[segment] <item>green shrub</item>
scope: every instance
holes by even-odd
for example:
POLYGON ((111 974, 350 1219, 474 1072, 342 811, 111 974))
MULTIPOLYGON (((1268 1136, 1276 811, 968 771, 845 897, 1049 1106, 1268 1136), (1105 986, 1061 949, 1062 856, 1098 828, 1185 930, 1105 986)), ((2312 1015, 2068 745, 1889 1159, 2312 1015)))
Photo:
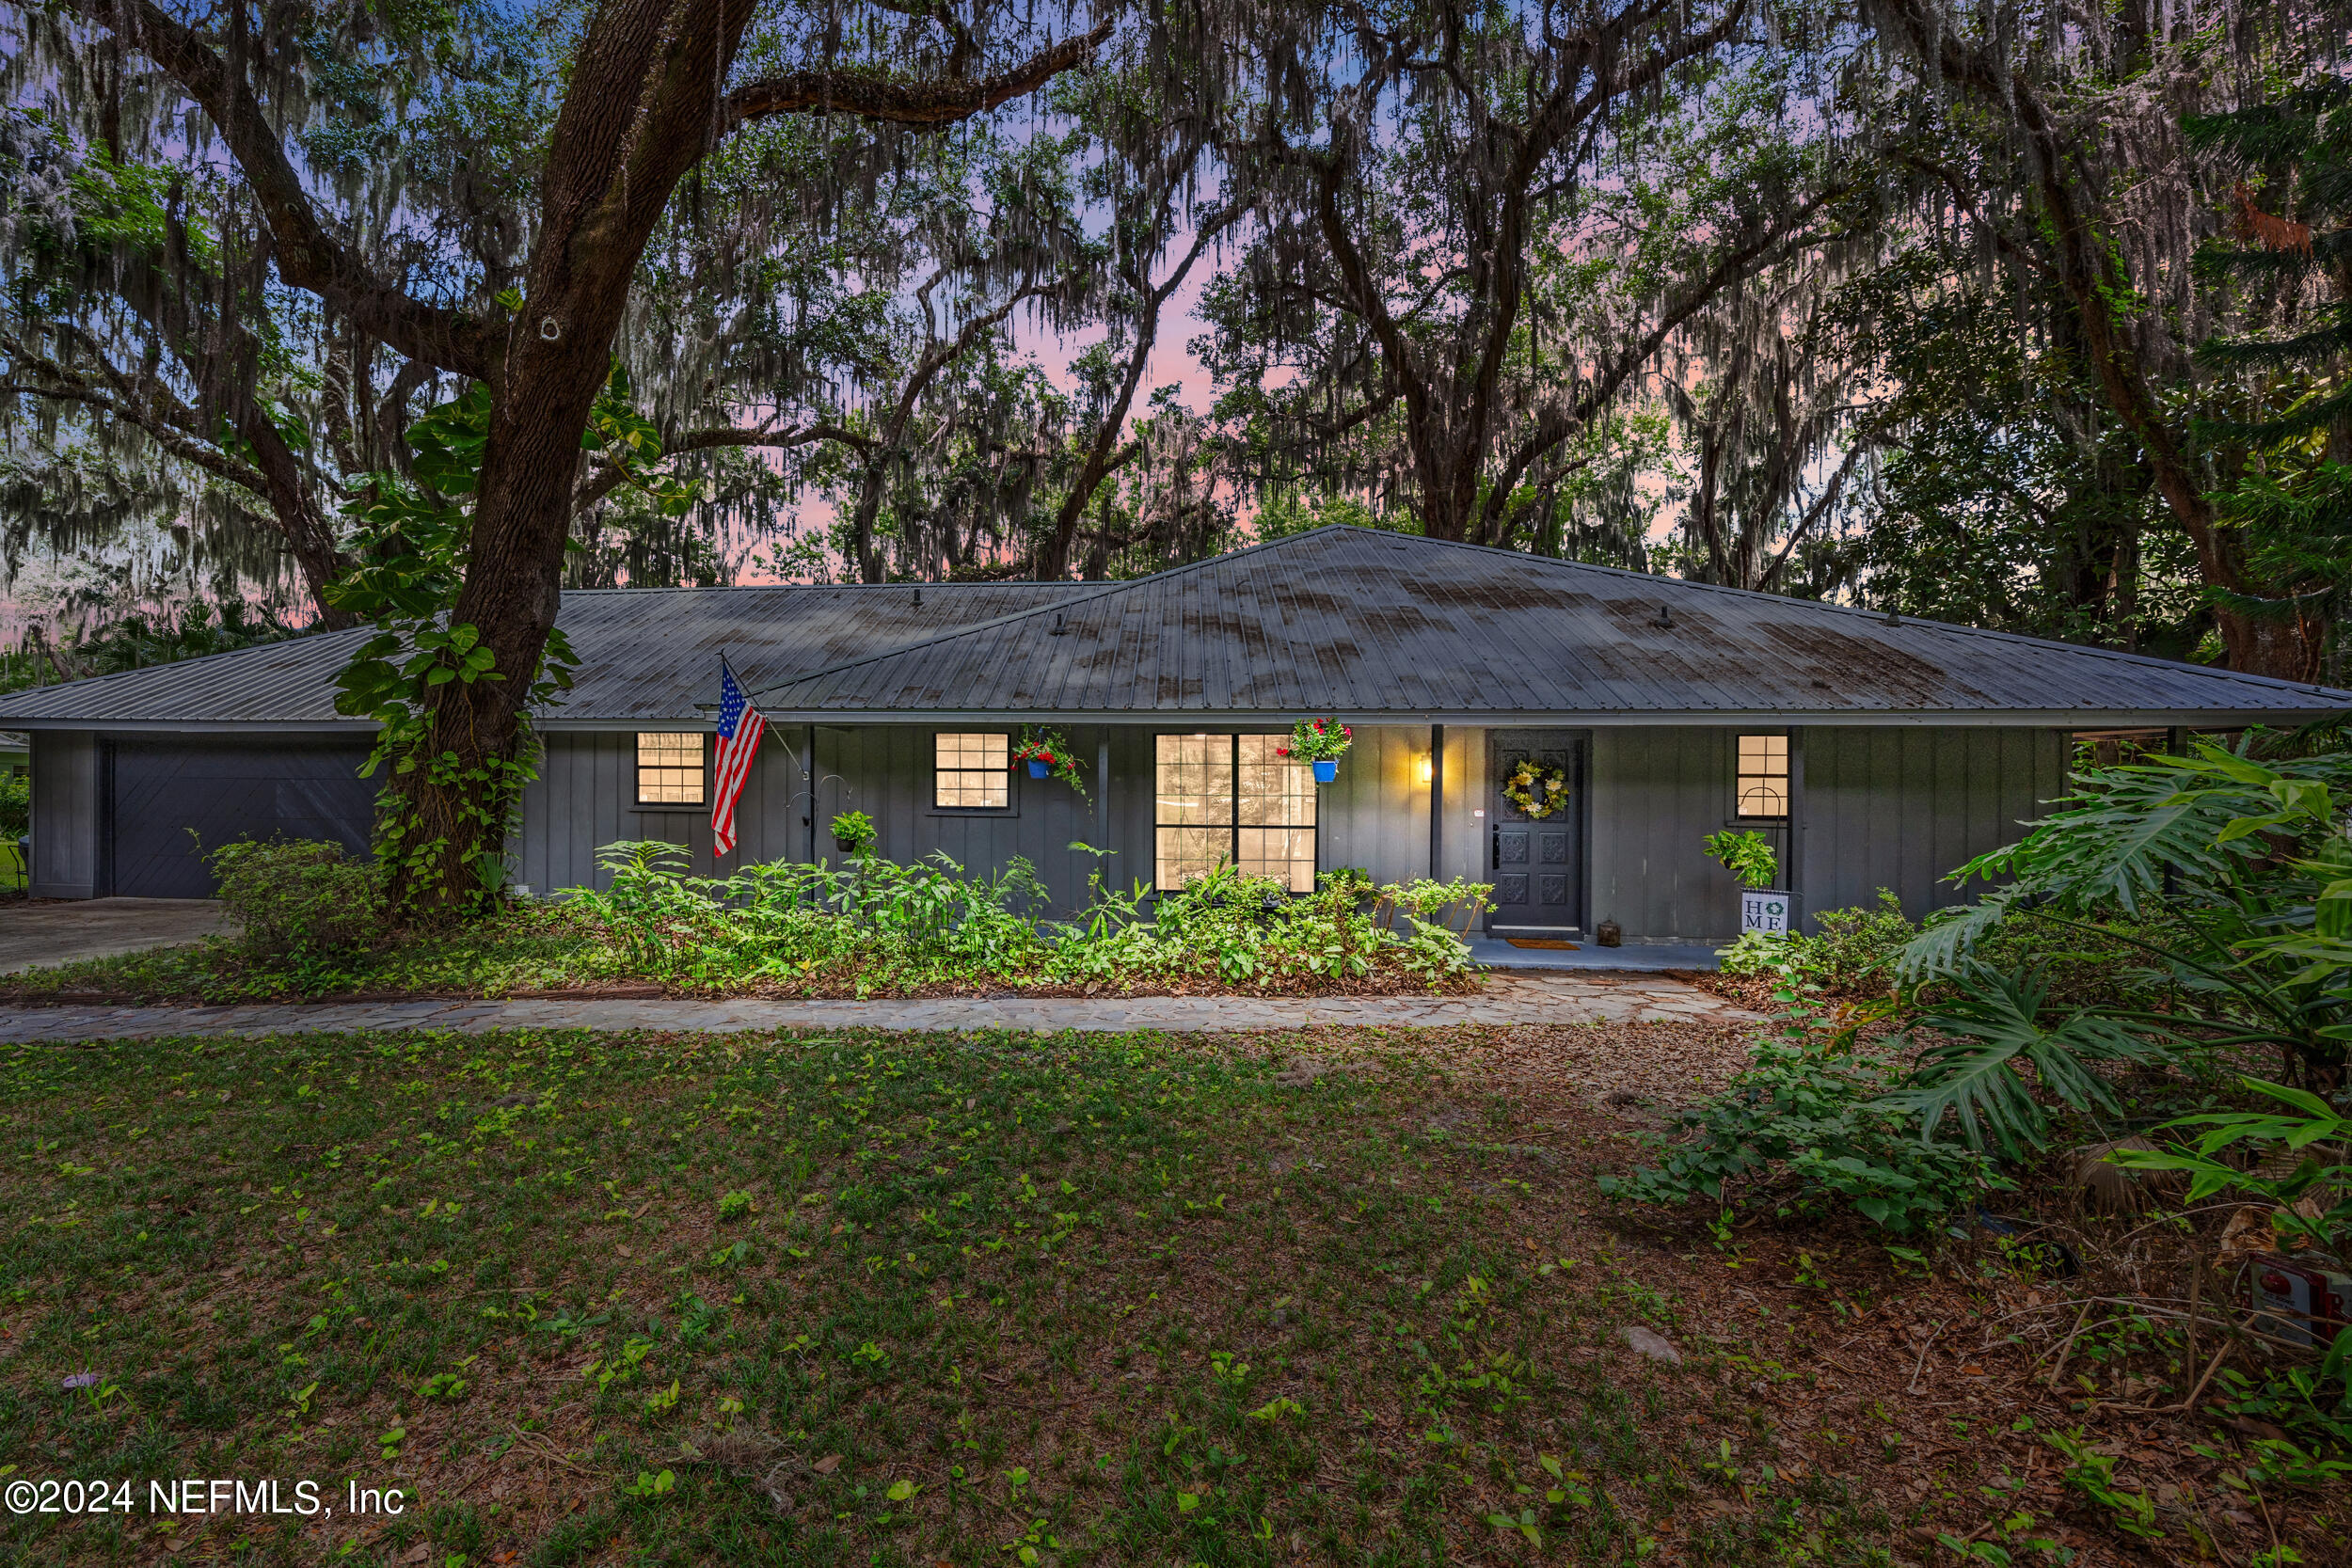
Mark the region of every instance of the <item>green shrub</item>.
MULTIPOLYGON (((2252 755, 2259 735, 2249 735, 2234 752, 2201 739, 2186 756, 2154 755, 2132 766, 2077 770, 2073 791, 2019 843, 1989 853, 1954 871, 1949 881, 2005 881, 1973 906, 1931 917, 1899 962, 1907 980, 1946 981, 1974 961, 2011 968, 2026 955, 2038 963, 2061 943, 2085 949, 2066 958, 2106 970, 2106 994, 2087 998, 2118 1021, 2242 1053, 2274 1052, 2285 1077, 2328 1085, 2342 1079, 2352 1037, 2352 752, 2338 734, 2310 754, 2264 763, 2252 755), (2128 965, 2106 956, 2120 947, 2134 951, 2128 965)), ((2080 990, 2061 974, 2060 994, 2080 990)))
POLYGON ((1883 989, 1892 986, 1893 963, 1917 929, 1905 914, 1899 898, 1890 890, 1880 888, 1876 907, 1855 907, 1823 912, 1815 918, 1818 934, 1813 939, 1808 973, 1826 988, 1848 990, 1867 982, 1883 989))
POLYGON ((205 858, 220 883, 218 897, 242 925, 241 944, 249 955, 265 960, 351 952, 368 946, 383 933, 384 902, 380 874, 373 859, 354 859, 333 842, 242 839, 213 849, 205 858))
POLYGON ((0 778, 0 841, 10 847, 30 832, 30 775, 22 771, 12 771, 0 778))
POLYGON ((1892 891, 1880 888, 1877 906, 1827 911, 1816 917, 1817 934, 1743 932, 1730 948, 1722 950, 1722 970, 1734 974, 1756 974, 1790 969, 1806 980, 1833 991, 1892 988, 1894 962, 1916 932, 1892 891))
POLYGON ((1912 1115, 1887 1101, 1902 1079, 1899 1067, 1854 1050, 1860 1019, 1850 1013, 1837 1018, 1792 976, 1781 994, 1790 1006, 1777 1032, 1756 1040, 1749 1066, 1724 1091, 1679 1114, 1669 1132, 1644 1139, 1659 1162, 1622 1177, 1601 1177, 1601 1191, 1628 1202, 1678 1205, 1702 1197, 1724 1211, 1771 1208, 1782 1213, 1816 1212, 1843 1202, 1889 1231, 1915 1234, 1993 1188, 2010 1186, 1983 1154, 1947 1143, 1923 1141, 1911 1127, 1912 1115))
POLYGON ((1744 887, 1757 889, 1770 888, 1778 875, 1777 858, 1770 844, 1761 833, 1753 831, 1736 832, 1726 830, 1708 835, 1704 842, 1706 851, 1731 871, 1744 887))
POLYGON ((868 991, 962 980, 1133 983, 1207 978, 1236 985, 1367 977, 1383 969, 1434 986, 1470 972, 1468 945, 1431 918, 1445 908, 1485 904, 1484 885, 1418 881, 1375 888, 1367 878, 1334 873, 1311 895, 1292 897, 1279 880, 1246 877, 1229 865, 1175 891, 1111 887, 1097 872, 1087 907, 1069 922, 1040 918, 1049 895, 1028 861, 1015 858, 1001 874, 975 875, 941 852, 909 865, 870 857, 848 868, 784 862, 748 866, 724 880, 686 876, 684 850, 662 843, 616 843, 599 860, 614 875, 608 892, 578 895, 577 906, 599 921, 639 973, 699 983, 849 981, 868 991), (1388 899, 1399 913, 1392 928, 1376 927, 1364 907, 1366 894, 1388 899))

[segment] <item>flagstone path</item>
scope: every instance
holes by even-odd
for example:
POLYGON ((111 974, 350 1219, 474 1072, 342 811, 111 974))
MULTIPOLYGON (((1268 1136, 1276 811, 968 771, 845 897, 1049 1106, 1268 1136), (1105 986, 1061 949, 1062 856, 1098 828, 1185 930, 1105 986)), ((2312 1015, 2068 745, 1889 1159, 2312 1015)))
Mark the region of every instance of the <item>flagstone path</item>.
POLYGON ((873 1028, 900 1031, 1250 1031, 1321 1026, 1422 1027, 1459 1024, 1578 1024, 1654 1022, 1738 1023, 1757 1017, 1695 987, 1659 975, 1556 972, 1490 974, 1478 995, 1301 999, 1215 997, 1040 998, 842 1001, 541 999, 159 1007, 66 1006, 0 1009, 0 1042, 381 1030, 443 1030, 472 1033, 509 1029, 567 1029, 720 1032, 826 1028, 873 1028))

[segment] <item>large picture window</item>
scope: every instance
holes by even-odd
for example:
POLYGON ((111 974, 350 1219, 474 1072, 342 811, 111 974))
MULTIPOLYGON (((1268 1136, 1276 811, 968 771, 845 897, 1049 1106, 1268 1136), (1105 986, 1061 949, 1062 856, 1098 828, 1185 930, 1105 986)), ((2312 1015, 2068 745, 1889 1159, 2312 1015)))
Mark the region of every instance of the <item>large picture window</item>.
POLYGON ((954 810, 1004 810, 1010 804, 1009 736, 1002 733, 940 733, 935 736, 935 808, 954 810))
POLYGON ((702 805, 705 800, 705 736, 700 733, 640 733, 637 736, 637 800, 640 805, 702 805))
POLYGON ((1221 865, 1234 863, 1246 875, 1279 879, 1295 894, 1313 891, 1316 864, 1316 795, 1311 768, 1279 754, 1287 738, 1281 735, 1195 735, 1157 736, 1155 766, 1155 885, 1166 890, 1180 887, 1221 865))
POLYGON ((1738 758, 1735 801, 1736 814, 1741 817, 1784 818, 1788 815, 1789 775, 1788 739, 1785 734, 1745 734, 1738 736, 1738 758))

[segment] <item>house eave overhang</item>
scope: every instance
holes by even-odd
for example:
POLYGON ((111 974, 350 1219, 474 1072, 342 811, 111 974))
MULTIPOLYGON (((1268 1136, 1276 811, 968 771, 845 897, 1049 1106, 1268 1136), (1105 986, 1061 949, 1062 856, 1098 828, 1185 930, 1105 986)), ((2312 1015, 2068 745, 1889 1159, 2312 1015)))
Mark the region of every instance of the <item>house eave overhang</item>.
POLYGON ((373 721, 268 720, 230 719, 200 720, 137 720, 115 718, 53 717, 0 719, 0 728, 26 732, 56 733, 62 732, 93 733, 105 736, 152 735, 215 735, 220 736, 308 735, 366 740, 380 729, 373 721))
MULTIPOLYGON (((1855 710, 1851 709, 1523 711, 1472 710, 1340 710, 1335 716, 1356 725, 1445 725, 1490 728, 1727 727, 1756 725, 1917 728, 2057 728, 2074 730, 2176 727, 2207 730, 2289 726, 2342 716, 2344 708, 2315 706, 2309 709, 2090 709, 1855 710)), ((1300 719, 1323 714, 1283 709, 1145 709, 1021 710, 945 708, 819 710, 762 709, 771 726, 1028 724, 1191 730, 1258 726, 1288 727, 1300 719)), ((714 727, 707 711, 672 717, 566 718, 551 714, 537 722, 541 733, 614 733, 670 727, 687 729, 714 727)))

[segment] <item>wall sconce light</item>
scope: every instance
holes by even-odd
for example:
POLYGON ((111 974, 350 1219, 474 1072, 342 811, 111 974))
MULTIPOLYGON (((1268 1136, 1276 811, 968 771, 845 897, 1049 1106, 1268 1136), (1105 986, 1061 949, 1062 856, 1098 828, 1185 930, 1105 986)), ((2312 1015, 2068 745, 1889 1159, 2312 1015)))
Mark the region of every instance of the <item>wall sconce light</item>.
POLYGON ((1431 783, 1433 778, 1433 763, 1431 755, 1423 754, 1419 759, 1416 766, 1418 781, 1424 784, 1431 783))

